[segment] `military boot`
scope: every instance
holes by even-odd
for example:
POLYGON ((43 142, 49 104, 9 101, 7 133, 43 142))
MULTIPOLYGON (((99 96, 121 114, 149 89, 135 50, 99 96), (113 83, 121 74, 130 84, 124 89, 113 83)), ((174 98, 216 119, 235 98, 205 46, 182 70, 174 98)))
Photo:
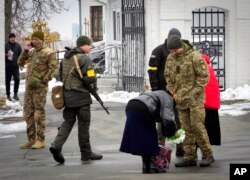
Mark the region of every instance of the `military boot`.
POLYGON ((50 152, 51 152, 54 158, 54 160, 61 164, 64 163, 65 160, 62 154, 61 155, 61 150, 56 149, 53 145, 50 147, 50 152))
POLYGON ((94 160, 100 160, 104 157, 100 154, 97 154, 93 152, 90 153, 92 154, 85 156, 87 155, 82 154, 81 156, 81 160, 83 161, 94 160))
POLYGON ((178 167, 186 167, 193 166, 197 166, 197 162, 194 160, 189 160, 183 159, 183 160, 177 163, 175 163, 175 166, 178 167))
POLYGON ((214 161, 214 157, 212 156, 205 156, 207 157, 203 157, 201 161, 199 163, 200 167, 206 167, 211 165, 214 161))
POLYGON ((40 149, 45 147, 45 143, 42 141, 37 140, 33 146, 32 144, 32 148, 35 149, 40 149))
POLYGON ((34 146, 35 141, 33 140, 31 140, 25 143, 20 145, 20 149, 28 149, 32 147, 33 144, 34 146))

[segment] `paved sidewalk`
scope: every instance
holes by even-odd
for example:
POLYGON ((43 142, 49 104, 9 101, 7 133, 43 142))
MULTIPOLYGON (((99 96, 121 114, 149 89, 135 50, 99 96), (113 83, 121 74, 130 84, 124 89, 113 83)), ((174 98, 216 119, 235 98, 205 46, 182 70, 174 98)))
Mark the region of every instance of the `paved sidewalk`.
MULTIPOLYGON (((250 114, 236 117, 220 117, 222 134, 222 146, 213 147, 216 161, 210 167, 202 168, 198 167, 180 168, 175 168, 174 164, 177 160, 173 152, 170 172, 165 174, 153 174, 145 175, 141 174, 141 161, 140 157, 134 156, 119 152, 119 148, 124 126, 125 119, 124 108, 124 104, 114 103, 104 103, 110 107, 110 115, 107 115, 95 101, 92 110, 91 135, 91 141, 93 150, 104 155, 103 160, 97 161, 91 161, 83 163, 80 160, 80 155, 77 137, 77 126, 75 126, 70 136, 63 149, 63 153, 66 161, 64 165, 58 165, 53 159, 49 151, 50 144, 54 139, 57 132, 57 128, 63 120, 61 112, 53 109, 48 97, 48 103, 46 107, 47 111, 47 116, 48 126, 46 132, 46 148, 39 150, 20 150, 18 145, 26 141, 26 136, 25 132, 15 134, 17 138, 0 139, 0 179, 3 180, 51 180, 66 180, 71 179, 76 180, 80 179, 93 180, 103 179, 112 180, 137 180, 144 179, 149 180, 164 179, 173 180, 177 179, 194 180, 229 180, 229 163, 250 163, 250 143, 249 139, 250 135, 250 114)), ((199 153, 199 159, 201 158, 199 153)))

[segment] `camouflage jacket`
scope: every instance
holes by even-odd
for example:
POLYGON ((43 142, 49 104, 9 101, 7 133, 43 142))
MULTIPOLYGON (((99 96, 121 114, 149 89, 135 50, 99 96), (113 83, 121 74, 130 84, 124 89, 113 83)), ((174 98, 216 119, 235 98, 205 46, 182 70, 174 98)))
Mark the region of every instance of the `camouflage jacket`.
POLYGON ((28 65, 26 75, 26 83, 27 87, 29 87, 33 86, 34 90, 40 87, 41 83, 46 86, 48 86, 48 82, 56 75, 58 68, 58 63, 56 59, 55 54, 50 48, 44 45, 41 48, 37 49, 32 49, 28 52, 24 50, 23 51, 20 56, 18 60, 18 65, 22 67, 26 64, 28 63, 28 65), (36 82, 35 86, 34 87, 34 82, 36 82))
POLYGON ((178 57, 175 57, 170 54, 168 57, 164 72, 165 78, 167 82, 167 89, 173 94, 174 92, 177 96, 177 98, 176 105, 177 103, 177 108, 182 109, 186 109, 190 107, 204 107, 204 88, 208 81, 209 77, 208 68, 200 53, 196 50, 193 47, 187 40, 182 40, 184 51, 182 55, 178 57))

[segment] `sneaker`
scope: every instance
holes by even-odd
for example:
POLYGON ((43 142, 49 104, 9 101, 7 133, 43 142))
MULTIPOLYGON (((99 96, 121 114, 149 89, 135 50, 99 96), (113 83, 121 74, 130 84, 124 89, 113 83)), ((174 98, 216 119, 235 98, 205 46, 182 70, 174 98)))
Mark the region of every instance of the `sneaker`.
POLYGON ((9 96, 11 95, 7 95, 7 99, 10 101, 12 101, 11 97, 9 96))
POLYGON ((90 156, 86 156, 82 155, 81 159, 82 161, 95 160, 100 160, 104 157, 102 155, 98 154, 92 152, 90 156))
POLYGON ((197 166, 197 162, 194 160, 189 160, 183 159, 183 160, 175 164, 176 167, 186 167, 193 166, 197 166))
POLYGON ((61 164, 62 164, 66 161, 65 160, 63 156, 59 150, 58 150, 53 146, 50 147, 50 152, 52 153, 54 160, 61 164))
POLYGON ((19 99, 18 95, 16 94, 14 94, 13 98, 18 101, 19 99))
POLYGON ((213 156, 205 156, 207 157, 203 157, 201 161, 199 163, 200 167, 205 167, 209 166, 215 161, 213 156))
POLYGON ((41 141, 37 140, 38 141, 34 142, 36 143, 31 146, 33 149, 40 149, 45 147, 45 143, 41 141))
POLYGON ((28 149, 32 147, 33 144, 34 146, 35 140, 31 140, 25 143, 20 145, 20 149, 28 149))

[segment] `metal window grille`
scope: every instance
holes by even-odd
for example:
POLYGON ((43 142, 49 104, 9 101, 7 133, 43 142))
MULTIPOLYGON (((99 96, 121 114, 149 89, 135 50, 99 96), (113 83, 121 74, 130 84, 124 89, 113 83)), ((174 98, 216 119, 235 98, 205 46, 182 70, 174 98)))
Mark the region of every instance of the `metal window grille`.
POLYGON ((215 8, 206 7, 196 10, 192 12, 193 19, 192 32, 193 39, 193 43, 197 48, 201 52, 206 54, 210 56, 211 60, 211 64, 215 72, 219 82, 220 88, 222 91, 226 89, 226 85, 225 76, 226 78, 225 69, 225 13, 223 10, 215 8))
POLYGON ((144 0, 122 0, 122 46, 123 44, 122 53, 122 81, 123 89, 130 92, 133 91, 137 91, 142 92, 144 85, 144 68, 145 64, 144 60, 145 50, 145 36, 144 13, 144 0))

